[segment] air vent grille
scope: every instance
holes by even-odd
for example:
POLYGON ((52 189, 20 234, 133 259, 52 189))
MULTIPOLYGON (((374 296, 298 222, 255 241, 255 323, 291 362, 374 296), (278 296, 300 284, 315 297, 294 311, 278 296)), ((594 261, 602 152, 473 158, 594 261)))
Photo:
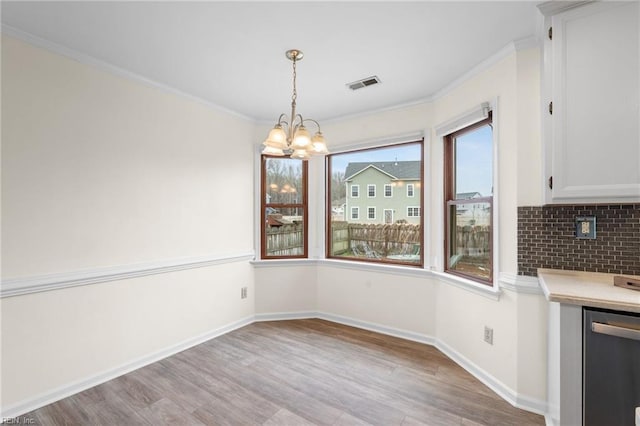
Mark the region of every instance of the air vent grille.
POLYGON ((381 83, 380 79, 376 76, 372 76, 366 78, 349 83, 346 85, 352 90, 356 90, 369 86, 381 83))

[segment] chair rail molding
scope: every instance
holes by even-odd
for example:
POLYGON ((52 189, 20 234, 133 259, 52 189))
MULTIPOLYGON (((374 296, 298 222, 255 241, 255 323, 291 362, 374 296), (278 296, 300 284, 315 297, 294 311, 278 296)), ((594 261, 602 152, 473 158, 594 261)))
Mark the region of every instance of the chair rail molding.
POLYGON ((516 292, 517 293, 538 294, 542 295, 543 293, 542 288, 541 288, 537 277, 513 274, 515 273, 503 273, 505 272, 499 274, 499 282, 500 288, 516 292))
POLYGON ((0 298, 9 297, 66 288, 121 280, 151 275, 205 267, 222 264, 249 261, 254 259, 255 255, 253 251, 228 254, 214 254, 157 261, 84 270, 25 277, 3 279, 0 286, 0 298))

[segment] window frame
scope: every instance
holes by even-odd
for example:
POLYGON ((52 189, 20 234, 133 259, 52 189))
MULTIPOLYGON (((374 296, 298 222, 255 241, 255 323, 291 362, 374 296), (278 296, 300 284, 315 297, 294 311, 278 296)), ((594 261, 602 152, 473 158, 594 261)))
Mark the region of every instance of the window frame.
MULTIPOLYGON (((472 199, 456 199, 455 178, 455 170, 454 163, 455 159, 454 148, 454 142, 456 138, 484 126, 489 125, 492 129, 492 136, 494 131, 493 111, 489 110, 486 117, 454 131, 443 136, 443 184, 443 201, 444 213, 443 217, 444 227, 444 245, 443 268, 445 273, 461 277, 491 287, 495 285, 495 274, 494 263, 495 249, 494 244, 495 232, 494 213, 495 215, 494 202, 495 192, 490 196, 480 197, 472 199), (488 202, 490 209, 489 222, 490 226, 489 247, 489 257, 490 279, 486 280, 474 275, 455 270, 449 267, 451 245, 450 240, 452 230, 450 216, 451 206, 465 204, 479 204, 488 202)), ((492 162, 492 184, 495 189, 496 162, 492 162)), ((492 138, 492 159, 495 160, 495 138, 492 138)))
POLYGON ((407 217, 413 217, 413 218, 417 217, 421 217, 421 207, 419 206, 407 206, 407 217), (413 210, 413 209, 417 209, 417 215, 411 214, 409 213, 414 211, 413 210))
POLYGON ((367 198, 376 198, 377 194, 377 185, 375 184, 367 184, 367 198))
POLYGON ((415 184, 411 183, 407 183, 406 188, 406 194, 407 198, 414 198, 415 196, 415 184), (411 193, 409 193, 410 191, 411 188, 411 193))
POLYGON ((358 184, 352 184, 350 187, 350 198, 360 198, 360 185, 358 184), (356 191, 357 195, 353 195, 354 189, 356 189, 356 191))
POLYGON ((350 209, 351 209, 350 216, 351 220, 360 220, 359 209, 360 211, 359 206, 351 206, 350 209), (353 214, 355 210, 356 214, 356 216, 355 218, 353 214))
POLYGON ((375 221, 377 218, 377 210, 375 206, 368 206, 367 209, 367 220, 371 220, 375 221), (373 216, 372 218, 370 214, 372 210, 373 212, 373 216))
MULTIPOLYGON (((357 147, 338 152, 331 153, 325 157, 325 177, 326 200, 325 205, 327 206, 325 214, 325 259, 337 260, 351 262, 361 262, 374 264, 407 267, 418 269, 425 269, 426 236, 427 234, 425 227, 424 216, 421 214, 419 218, 420 232, 420 240, 419 261, 416 263, 408 261, 392 261, 378 258, 374 259, 359 257, 336 256, 331 253, 332 238, 331 215, 331 177, 333 172, 331 168, 331 159, 333 155, 348 154, 352 154, 361 152, 402 146, 416 144, 420 146, 420 184, 415 190, 419 191, 420 201, 420 210, 422 214, 424 208, 425 198, 425 169, 427 166, 425 159, 425 140, 424 136, 419 136, 412 140, 405 139, 402 141, 391 141, 374 145, 369 147, 357 147)), ((392 223, 395 218, 395 211, 392 209, 386 209, 392 211, 392 223)), ((351 206, 350 209, 354 208, 359 210, 358 206, 351 206)), ((360 220, 360 216, 357 218, 352 218, 352 220, 360 220)))
POLYGON ((266 168, 267 160, 272 159, 281 159, 296 160, 284 157, 261 154, 260 177, 260 203, 261 209, 260 216, 261 220, 260 229, 260 257, 262 260, 289 259, 304 259, 308 258, 309 215, 308 194, 308 162, 303 160, 297 160, 301 162, 302 168, 301 184, 303 188, 303 196, 298 198, 296 203, 267 203, 266 199, 267 197, 267 172, 266 168), (267 218, 266 211, 268 207, 272 208, 289 209, 302 209, 303 213, 303 253, 299 255, 267 255, 267 240, 266 236, 267 218))
POLYGON ((393 196, 393 185, 391 184, 384 184, 384 188, 383 193, 384 198, 392 198, 393 196), (389 195, 387 195, 387 189, 389 189, 389 195))

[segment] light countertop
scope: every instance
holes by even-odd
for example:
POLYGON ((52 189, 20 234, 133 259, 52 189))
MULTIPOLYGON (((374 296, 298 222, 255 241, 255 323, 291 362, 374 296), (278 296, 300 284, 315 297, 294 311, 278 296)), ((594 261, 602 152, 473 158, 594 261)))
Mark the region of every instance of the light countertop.
MULTIPOLYGON (((633 312, 640 312, 640 291, 613 286, 613 277, 620 274, 611 274, 545 269, 538 269, 538 276, 539 282, 548 301, 560 303, 633 312)), ((624 275, 635 278, 639 276, 624 275)))

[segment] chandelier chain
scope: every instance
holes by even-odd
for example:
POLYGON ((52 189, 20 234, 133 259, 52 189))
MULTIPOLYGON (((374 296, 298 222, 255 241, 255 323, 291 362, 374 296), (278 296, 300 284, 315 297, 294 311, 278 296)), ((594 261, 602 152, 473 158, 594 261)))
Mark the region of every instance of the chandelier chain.
MULTIPOLYGON (((297 75, 296 70, 296 61, 295 56, 292 62, 293 62, 293 84, 292 103, 295 104, 296 102, 297 96, 296 79, 297 75)), ((293 116, 292 119, 294 118, 293 116)))

